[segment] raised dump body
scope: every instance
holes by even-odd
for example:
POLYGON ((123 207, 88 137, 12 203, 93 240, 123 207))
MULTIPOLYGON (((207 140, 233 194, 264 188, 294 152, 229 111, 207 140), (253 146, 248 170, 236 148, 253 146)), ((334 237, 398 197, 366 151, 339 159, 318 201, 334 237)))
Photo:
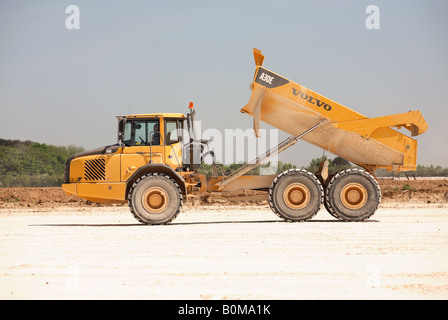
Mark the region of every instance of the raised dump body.
POLYGON ((260 120, 292 135, 296 136, 322 121, 320 126, 302 138, 302 139, 364 168, 371 172, 379 168, 385 168, 390 171, 400 171, 415 170, 417 154, 417 141, 390 127, 407 128, 413 137, 427 131, 428 125, 419 111, 415 111, 375 118, 370 118, 344 106, 262 67, 264 57, 258 49, 254 49, 256 68, 252 86, 252 93, 249 102, 241 111, 254 117, 254 129, 257 135, 260 120))

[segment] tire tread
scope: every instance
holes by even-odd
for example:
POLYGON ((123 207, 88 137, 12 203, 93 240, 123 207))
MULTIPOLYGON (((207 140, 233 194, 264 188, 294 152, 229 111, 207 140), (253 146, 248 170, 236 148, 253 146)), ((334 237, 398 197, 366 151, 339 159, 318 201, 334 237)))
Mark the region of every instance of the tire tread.
POLYGON ((141 223, 149 225, 160 224, 164 225, 169 223, 175 219, 179 214, 181 210, 183 203, 183 196, 180 187, 176 181, 169 176, 165 174, 161 173, 151 173, 144 175, 139 178, 134 182, 129 191, 128 196, 128 204, 131 212, 135 219, 141 223), (145 179, 153 177, 160 177, 161 179, 165 179, 171 182, 175 186, 180 197, 179 205, 177 210, 168 221, 161 223, 150 223, 145 221, 136 214, 132 201, 132 195, 139 182, 145 179))
POLYGON ((306 174, 316 182, 319 187, 319 191, 321 195, 320 206, 322 204, 324 197, 324 191, 322 186, 320 182, 316 176, 310 172, 306 170, 302 169, 290 169, 281 173, 275 178, 270 187, 269 192, 269 200, 268 202, 271 209, 277 216, 286 221, 291 222, 304 222, 309 220, 313 218, 319 211, 320 207, 310 216, 308 218, 300 220, 299 221, 295 220, 289 219, 281 214, 278 209, 275 205, 274 200, 274 191, 277 184, 283 176, 298 174, 296 173, 302 174, 306 174))
POLYGON ((375 213, 378 208, 381 201, 382 196, 381 189, 377 181, 370 173, 363 169, 353 168, 341 170, 332 178, 328 184, 327 189, 325 193, 325 199, 326 207, 329 213, 334 217, 342 221, 350 221, 359 222, 364 221, 368 219, 375 213), (356 174, 358 173, 363 175, 369 179, 373 184, 377 191, 379 196, 376 206, 369 215, 360 220, 356 220, 348 219, 338 214, 336 210, 332 206, 330 200, 330 191, 333 186, 335 181, 336 181, 342 176, 348 174, 356 174))

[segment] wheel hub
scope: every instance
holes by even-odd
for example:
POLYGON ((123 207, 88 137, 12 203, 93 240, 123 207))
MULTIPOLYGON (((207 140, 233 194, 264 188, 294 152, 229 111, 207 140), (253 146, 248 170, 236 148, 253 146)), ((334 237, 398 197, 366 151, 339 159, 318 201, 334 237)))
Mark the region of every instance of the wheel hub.
POLYGON ((367 191, 365 187, 358 183, 349 183, 343 187, 340 194, 341 201, 344 206, 349 209, 354 210, 361 208, 365 205, 367 201, 368 195, 367 191))
POLYGON ((142 203, 146 210, 152 213, 160 213, 164 211, 168 205, 169 199, 167 192, 163 189, 159 187, 152 187, 145 191, 142 197, 142 203))
POLYGON ((298 183, 291 183, 285 190, 283 194, 283 199, 285 203, 289 208, 294 209, 301 209, 305 207, 309 203, 310 199, 310 192, 308 188, 304 184, 298 183))

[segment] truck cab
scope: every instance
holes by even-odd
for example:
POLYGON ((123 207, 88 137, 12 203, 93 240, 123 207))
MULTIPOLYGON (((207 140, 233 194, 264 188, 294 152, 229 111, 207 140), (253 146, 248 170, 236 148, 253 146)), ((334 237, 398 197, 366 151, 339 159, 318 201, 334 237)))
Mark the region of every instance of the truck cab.
POLYGON ((65 182, 62 186, 67 193, 95 202, 123 202, 127 200, 128 192, 133 183, 141 176, 150 172, 164 172, 172 177, 183 187, 181 191, 186 192, 184 179, 182 177, 182 172, 186 168, 183 164, 183 142, 185 116, 180 113, 153 113, 151 114, 141 114, 122 116, 118 116, 118 143, 77 154, 67 159, 65 171, 65 182))
POLYGON ((182 169, 182 150, 185 115, 176 113, 163 113, 159 114, 147 114, 123 116, 118 117, 119 124, 118 127, 118 141, 122 151, 121 158, 122 176, 122 180, 126 180, 133 167, 137 168, 150 163, 163 163, 178 171, 182 169))

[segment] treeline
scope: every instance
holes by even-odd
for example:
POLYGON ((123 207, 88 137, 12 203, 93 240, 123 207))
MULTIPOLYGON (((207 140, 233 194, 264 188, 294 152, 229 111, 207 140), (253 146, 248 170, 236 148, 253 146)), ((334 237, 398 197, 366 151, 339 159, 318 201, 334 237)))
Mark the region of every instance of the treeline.
POLYGON ((390 177, 394 176, 396 177, 401 176, 403 177, 407 175, 407 176, 424 177, 448 177, 448 167, 444 168, 440 166, 436 166, 430 165, 429 166, 417 165, 417 167, 415 171, 402 172, 397 175, 392 172, 389 172, 383 169, 380 169, 376 171, 377 176, 384 177, 390 177))
MULTIPOLYGON (((228 165, 222 164, 218 164, 214 166, 211 164, 203 163, 197 171, 208 176, 217 176, 228 175, 233 172, 237 170, 247 163, 235 163, 228 165)), ((289 169, 296 168, 296 166, 289 163, 284 163, 280 161, 277 162, 277 166, 273 166, 275 165, 269 161, 266 164, 253 168, 244 175, 276 174, 277 174, 289 169)))
POLYGON ((329 164, 328 165, 328 170, 329 174, 334 174, 342 170, 351 168, 356 166, 348 161, 342 158, 338 157, 337 157, 333 159, 328 159, 327 157, 324 157, 320 158, 315 158, 311 160, 309 165, 305 167, 302 168, 313 173, 314 173, 319 171, 319 167, 321 162, 324 160, 328 160, 329 164))
POLYGON ((59 186, 63 183, 65 162, 67 158, 74 154, 84 151, 84 148, 71 145, 67 147, 63 146, 56 146, 38 143, 30 141, 8 140, 0 139, 0 187, 36 187, 59 186))
MULTIPOLYGON (((315 158, 311 160, 308 166, 304 166, 300 168, 314 173, 318 172, 320 164, 322 160, 329 160, 328 170, 331 175, 341 170, 354 167, 351 163, 344 159, 339 157, 332 159, 325 158, 315 158)), ((289 163, 284 163, 280 161, 277 162, 277 166, 269 161, 267 163, 252 169, 245 174, 246 175, 273 174, 277 174, 290 169, 297 168, 297 166, 289 163)), ((213 166, 213 165, 203 163, 198 171, 208 176, 217 175, 228 175, 246 164, 246 163, 231 164, 229 165, 220 164, 213 166)))
MULTIPOLYGON (((28 141, 10 140, 0 139, 0 187, 36 187, 59 186, 63 183, 64 175, 65 162, 67 158, 74 154, 84 151, 83 147, 73 146, 58 146, 50 145, 28 141)), ((401 176, 408 175, 418 177, 448 177, 448 168, 443 168, 440 166, 426 166, 418 165, 416 170, 404 173, 400 173, 401 176)), ((201 165, 198 171, 209 176, 214 175, 227 175, 235 171, 245 164, 243 163, 226 165, 222 164, 215 166, 205 163, 201 165)), ((251 170, 247 174, 253 175, 264 174, 277 174, 289 169, 296 168, 296 166, 289 163, 284 163, 279 161, 276 166, 269 162, 251 170)), ((333 159, 328 159, 329 163, 329 173, 333 174, 343 169, 357 167, 344 159, 337 157, 333 159)), ((315 158, 310 161, 309 165, 302 168, 312 172, 317 172, 319 168, 322 158, 315 158)), ((385 170, 378 170, 374 173, 379 177, 393 176, 393 173, 385 170)))
MULTIPOLYGON (((377 177, 403 177, 407 176, 424 177, 448 177, 448 167, 444 168, 440 166, 436 166, 430 165, 429 166, 417 165, 417 169, 413 171, 401 172, 397 174, 393 172, 388 171, 384 169, 379 169, 374 172, 377 177)), ((330 174, 333 174, 341 170, 345 169, 359 167, 342 158, 338 157, 332 159, 328 159, 329 163, 328 169, 330 174)), ((315 158, 311 160, 309 165, 303 168, 311 172, 317 172, 322 159, 326 160, 328 158, 315 158)))
POLYGON ((434 167, 433 165, 427 166, 417 165, 417 169, 413 172, 415 176, 430 177, 441 177, 439 176, 447 177, 448 175, 448 167, 444 168, 443 169, 440 165, 434 167))

